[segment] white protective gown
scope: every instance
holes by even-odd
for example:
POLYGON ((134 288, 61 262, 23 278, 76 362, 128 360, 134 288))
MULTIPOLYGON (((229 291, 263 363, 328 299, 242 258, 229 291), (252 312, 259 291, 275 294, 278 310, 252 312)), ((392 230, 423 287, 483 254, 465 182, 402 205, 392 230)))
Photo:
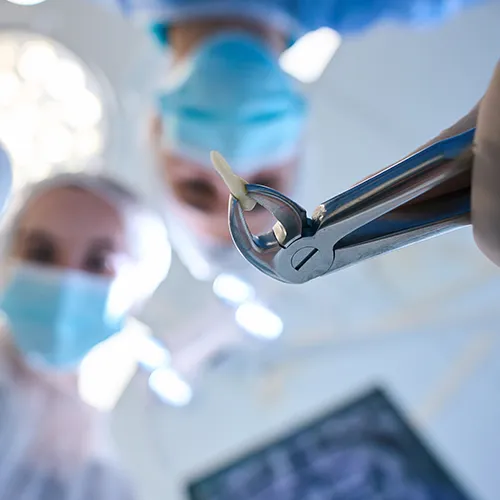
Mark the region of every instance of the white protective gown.
POLYGON ((129 484, 113 456, 105 415, 98 412, 81 401, 75 387, 63 387, 58 383, 27 368, 9 342, 7 334, 0 335, 0 500, 131 500, 135 497, 129 484))

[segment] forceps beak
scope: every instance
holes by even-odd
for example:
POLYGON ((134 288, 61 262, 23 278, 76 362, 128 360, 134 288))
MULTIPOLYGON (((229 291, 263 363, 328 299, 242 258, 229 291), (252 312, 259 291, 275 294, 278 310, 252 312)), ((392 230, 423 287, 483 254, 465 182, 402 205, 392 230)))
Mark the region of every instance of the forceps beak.
POLYGON ((275 258, 279 251, 298 238, 302 236, 304 229, 308 223, 306 211, 292 200, 280 193, 268 187, 257 185, 247 184, 247 193, 255 202, 267 210, 277 221, 272 230, 261 235, 252 234, 245 219, 244 212, 237 199, 231 196, 229 203, 229 229, 234 243, 241 255, 250 263, 269 276, 282 281, 275 268, 275 258))

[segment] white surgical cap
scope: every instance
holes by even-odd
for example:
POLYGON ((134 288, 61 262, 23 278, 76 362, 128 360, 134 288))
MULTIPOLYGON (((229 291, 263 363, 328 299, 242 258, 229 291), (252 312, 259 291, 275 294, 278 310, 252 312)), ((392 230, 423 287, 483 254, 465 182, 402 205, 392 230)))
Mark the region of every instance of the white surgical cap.
POLYGON ((116 209, 124 225, 128 252, 134 261, 133 286, 138 301, 147 299, 165 278, 170 267, 171 261, 171 249, 167 235, 167 231, 162 219, 152 211, 133 193, 112 179, 101 175, 81 173, 63 173, 26 187, 15 197, 4 222, 4 228, 2 236, 2 245, 4 249, 4 260, 8 256, 14 235, 25 209, 33 199, 55 188, 79 188, 87 191, 97 196, 107 202, 116 209))
POLYGON ((5 206, 10 194, 12 186, 12 169, 10 159, 5 150, 0 142, 0 214, 5 207, 5 206))

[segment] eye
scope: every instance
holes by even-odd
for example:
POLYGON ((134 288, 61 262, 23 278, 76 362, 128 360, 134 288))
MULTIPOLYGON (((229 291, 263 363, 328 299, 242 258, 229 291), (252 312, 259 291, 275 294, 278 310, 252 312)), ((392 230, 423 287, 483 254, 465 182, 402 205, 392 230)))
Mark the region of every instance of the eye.
MULTIPOLYGON (((273 175, 263 173, 261 174, 257 174, 251 179, 251 183, 265 186, 279 191, 279 180, 273 175)), ((258 212, 262 212, 266 210, 265 208, 258 204, 257 204, 253 211, 254 213, 258 212)))
POLYGON ((279 182, 276 176, 268 174, 257 174, 251 179, 251 183, 265 186, 274 189, 278 190, 279 186, 279 182))
POLYGON ((216 206, 218 193, 216 188, 210 181, 194 179, 189 181, 185 181, 177 187, 179 195, 185 203, 201 211, 210 212, 214 210, 216 206))
POLYGON ((107 275, 111 274, 112 270, 109 264, 109 255, 103 252, 91 252, 86 258, 83 266, 84 270, 92 274, 107 275))
POLYGON ((24 259, 28 261, 46 265, 52 265, 56 264, 56 252, 54 246, 48 242, 36 242, 28 243, 25 248, 23 254, 24 259))

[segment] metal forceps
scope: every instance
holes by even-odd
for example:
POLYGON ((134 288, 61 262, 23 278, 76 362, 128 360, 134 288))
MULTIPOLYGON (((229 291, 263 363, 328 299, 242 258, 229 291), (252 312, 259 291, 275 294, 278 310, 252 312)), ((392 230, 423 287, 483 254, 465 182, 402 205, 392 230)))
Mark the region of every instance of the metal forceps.
POLYGON ((456 176, 472 172, 474 128, 458 135, 438 142, 406 158, 318 206, 310 218, 302 207, 281 193, 263 186, 247 184, 248 195, 274 216, 277 221, 271 231, 262 235, 253 235, 249 229, 242 209, 237 199, 231 196, 229 204, 229 227, 234 244, 245 259, 262 272, 280 281, 288 283, 303 283, 365 260, 470 224, 470 187, 426 201, 417 201, 409 206, 405 204, 456 176))

